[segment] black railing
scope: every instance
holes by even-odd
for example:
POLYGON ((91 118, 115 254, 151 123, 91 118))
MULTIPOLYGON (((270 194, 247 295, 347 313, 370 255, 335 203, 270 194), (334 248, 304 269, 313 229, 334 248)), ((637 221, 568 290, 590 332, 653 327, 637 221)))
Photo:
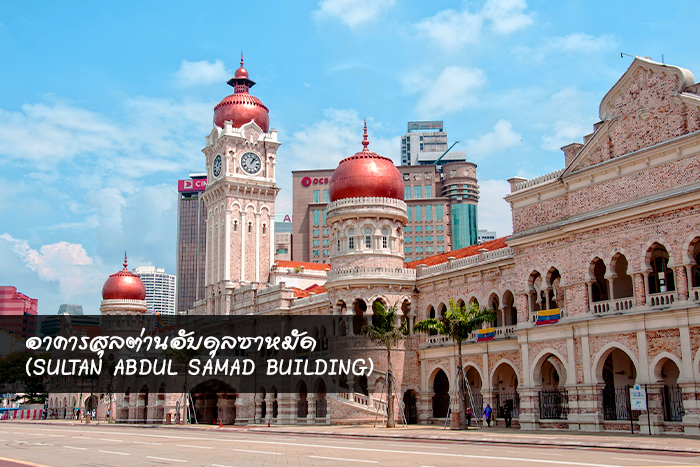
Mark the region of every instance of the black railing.
POLYGON ((613 386, 606 386, 602 391, 604 415, 604 420, 639 420, 640 411, 632 411, 630 408, 629 390, 630 386, 626 386, 622 388, 616 388, 613 386))
POLYGON ((568 390, 543 390, 539 392, 539 397, 540 419, 567 419, 569 408, 568 390))
POLYGON ((519 418, 520 403, 519 398, 519 394, 516 392, 500 392, 496 394, 495 400, 496 402, 496 410, 498 418, 504 418, 504 407, 506 403, 509 403, 512 410, 512 418, 519 418))
POLYGON ((327 415, 327 402, 325 398, 321 398, 323 399, 317 399, 316 404, 316 418, 325 418, 327 415))
POLYGON ((664 421, 682 421, 684 413, 682 388, 677 385, 672 385, 670 386, 664 386, 663 391, 663 400, 664 421))

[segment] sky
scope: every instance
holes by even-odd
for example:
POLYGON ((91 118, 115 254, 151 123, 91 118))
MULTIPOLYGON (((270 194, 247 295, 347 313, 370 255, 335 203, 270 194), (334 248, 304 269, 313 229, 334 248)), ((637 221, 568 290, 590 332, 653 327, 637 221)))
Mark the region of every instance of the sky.
POLYGON ((329 168, 361 149, 362 119, 367 117, 371 149, 400 163, 400 138, 409 120, 443 120, 450 139, 476 164, 480 188, 479 226, 507 236, 512 230, 509 206, 502 198, 509 192, 508 177, 532 178, 564 167, 561 146, 581 141, 597 121, 600 101, 633 61, 625 54, 645 56, 700 73, 699 32, 695 21, 700 9, 696 1, 676 1, 671 8, 650 1, 619 2, 494 0, 459 1, 343 0, 214 3, 171 0, 143 2, 34 1, 0 2, 0 285, 12 285, 39 302, 39 314, 55 314, 62 303, 83 304, 86 313, 98 313, 102 286, 109 275, 120 270, 125 249, 129 253, 129 266, 155 265, 175 274, 177 198, 176 181, 204 168, 204 136, 211 131, 214 105, 233 91, 226 83, 238 66, 242 49, 250 77, 258 84, 250 91, 270 109, 271 126, 279 130, 277 181, 282 189, 275 210, 291 213, 291 170, 329 168))

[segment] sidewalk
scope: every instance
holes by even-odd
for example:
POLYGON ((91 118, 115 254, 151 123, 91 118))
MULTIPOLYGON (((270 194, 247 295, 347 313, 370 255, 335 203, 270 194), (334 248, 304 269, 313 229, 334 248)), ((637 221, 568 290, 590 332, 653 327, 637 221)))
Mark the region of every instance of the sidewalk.
MULTIPOLYGON (((285 434, 400 439, 430 440, 451 442, 572 447, 582 447, 673 452, 695 454, 700 455, 700 438, 675 435, 658 435, 654 436, 624 433, 587 433, 572 431, 520 431, 516 429, 496 428, 472 429, 465 431, 445 429, 437 426, 412 425, 390 429, 361 425, 337 425, 327 426, 282 425, 269 427, 262 425, 233 426, 197 425, 109 424, 103 422, 90 422, 87 426, 98 426, 102 428, 124 428, 128 426, 164 430, 181 430, 214 431, 230 433, 241 432, 268 434, 285 434)), ((74 420, 42 420, 40 421, 13 421, 0 423, 0 427, 16 424, 67 425, 86 426, 74 420)))

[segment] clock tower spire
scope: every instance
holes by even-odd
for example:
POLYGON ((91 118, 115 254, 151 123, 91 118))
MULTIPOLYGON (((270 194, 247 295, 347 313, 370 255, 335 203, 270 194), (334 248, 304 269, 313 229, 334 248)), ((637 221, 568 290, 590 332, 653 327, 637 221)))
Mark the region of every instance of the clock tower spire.
POLYGON ((259 99, 249 94, 250 89, 254 84, 244 66, 241 54, 241 66, 227 83, 234 88, 234 93, 226 97, 215 107, 213 129, 206 139, 204 152, 207 169, 207 188, 203 195, 207 213, 206 270, 207 307, 207 314, 227 314, 230 309, 230 291, 241 285, 251 283, 267 283, 274 256, 274 203, 279 190, 275 180, 276 152, 280 145, 277 139, 277 130, 269 128, 268 110, 259 99))

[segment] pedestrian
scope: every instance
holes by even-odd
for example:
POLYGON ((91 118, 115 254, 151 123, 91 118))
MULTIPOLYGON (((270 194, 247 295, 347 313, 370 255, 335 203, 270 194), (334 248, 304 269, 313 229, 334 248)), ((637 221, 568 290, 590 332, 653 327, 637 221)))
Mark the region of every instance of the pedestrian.
POLYGON ((504 403, 503 410, 506 428, 510 428, 512 423, 512 402, 509 400, 504 403))
POLYGON ((466 412, 467 424, 469 428, 471 426, 471 422, 473 415, 471 407, 467 407, 466 412))
POLYGON ((483 411, 483 415, 486 422, 489 427, 491 423, 492 409, 488 403, 487 404, 483 411))

